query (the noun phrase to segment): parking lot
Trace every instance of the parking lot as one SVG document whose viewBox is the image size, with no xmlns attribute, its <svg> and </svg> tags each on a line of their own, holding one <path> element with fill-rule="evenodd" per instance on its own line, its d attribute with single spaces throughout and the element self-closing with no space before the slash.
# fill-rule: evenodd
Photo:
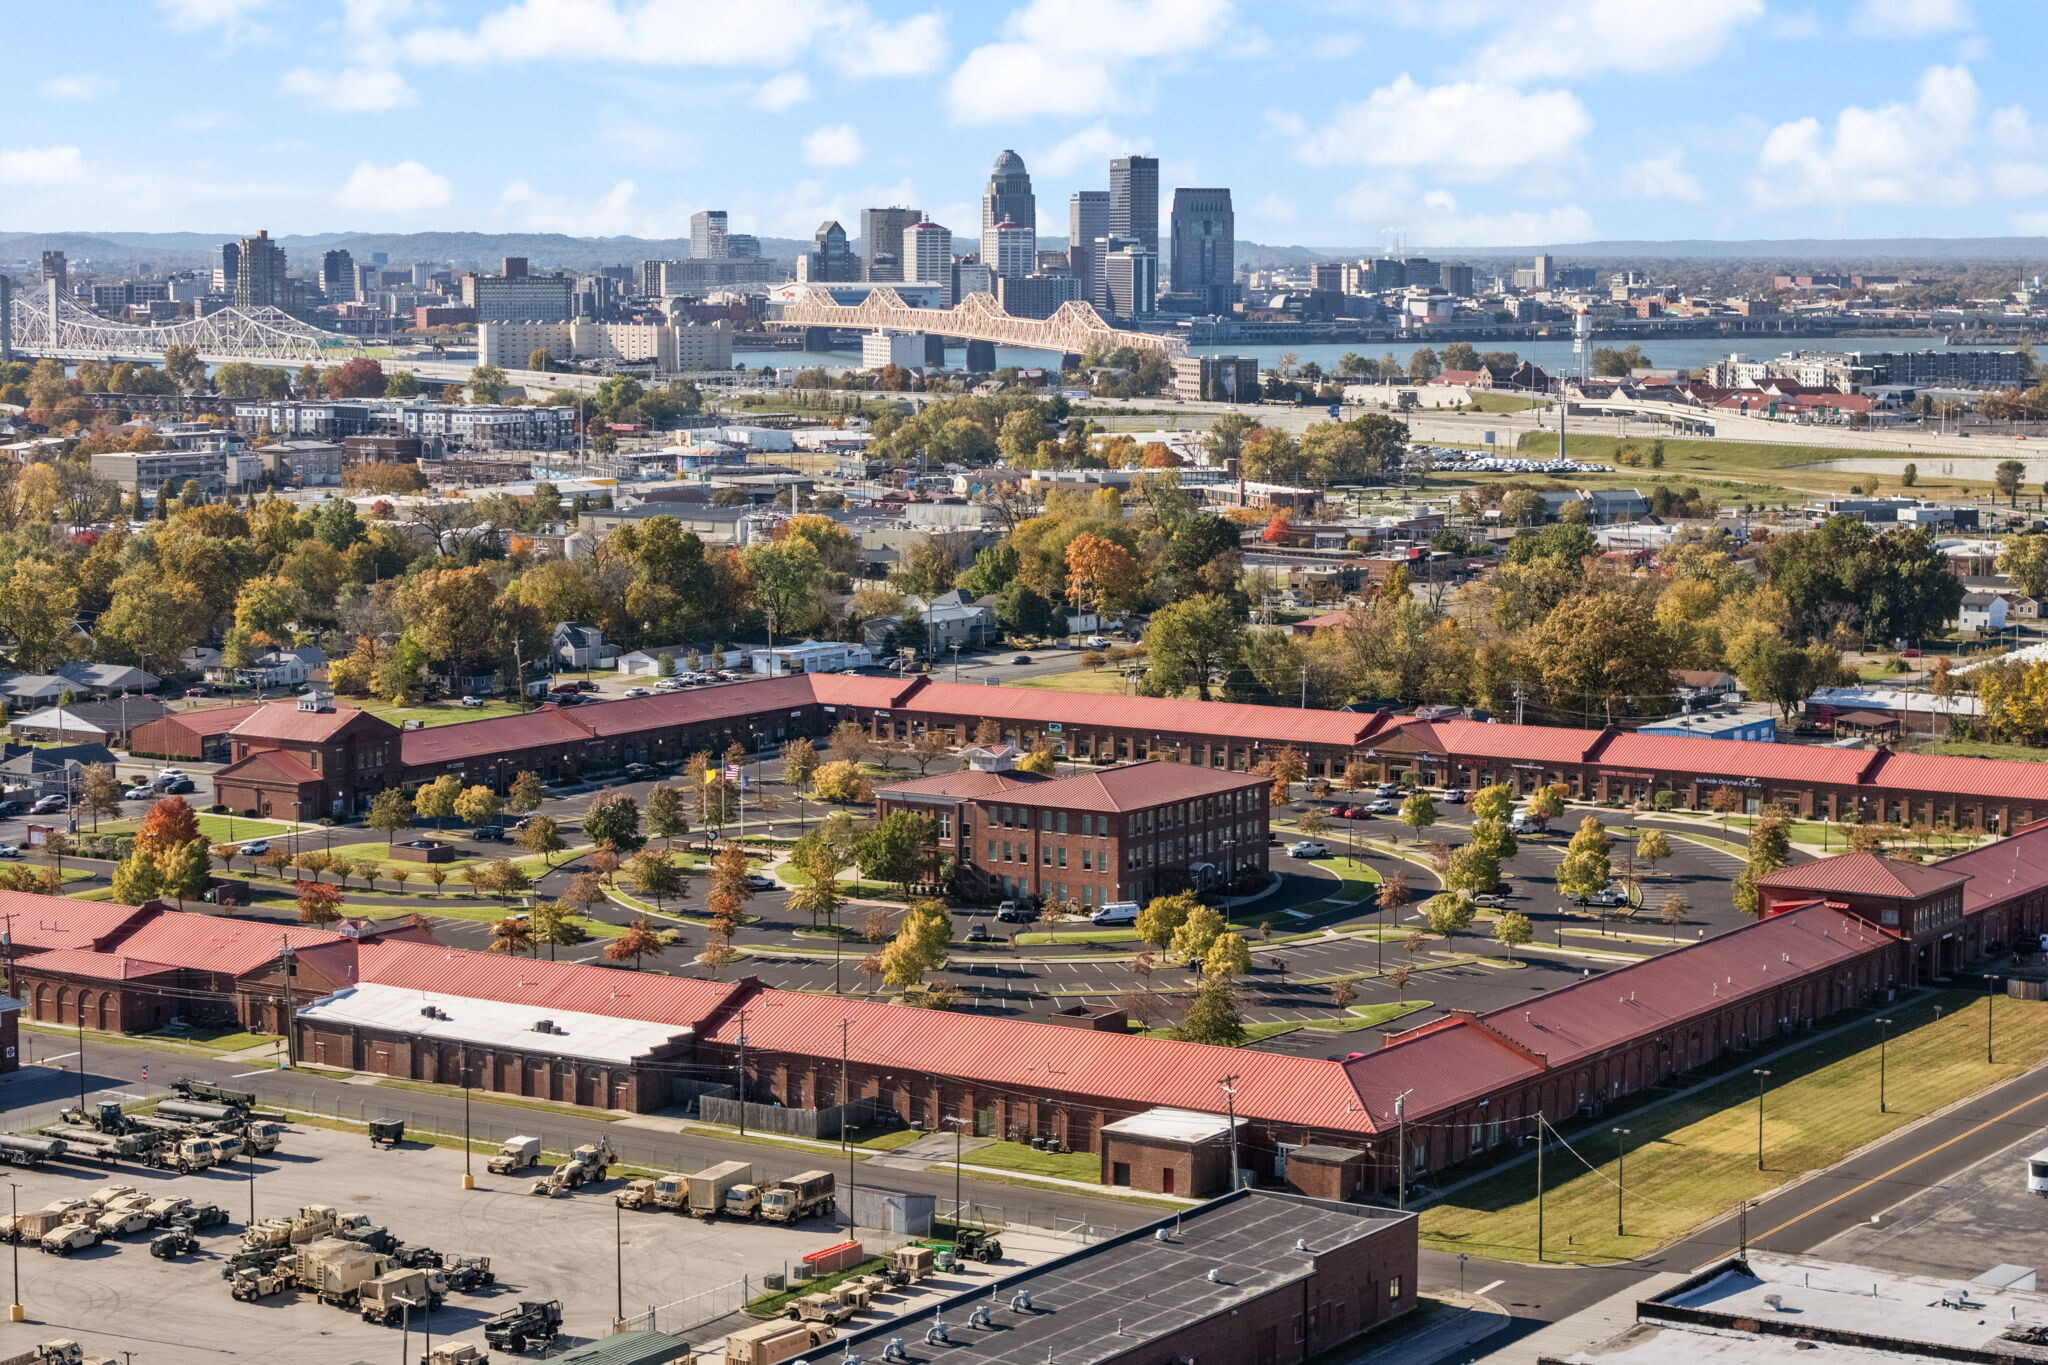
<svg viewBox="0 0 2048 1365">
<path fill-rule="evenodd" d="M 623 1303 L 629 1316 L 750 1276 L 784 1269 L 803 1255 L 844 1240 L 844 1228 L 822 1218 L 789 1228 L 723 1220 L 702 1224 L 670 1212 L 616 1211 L 610 1193 L 619 1181 L 550 1201 L 527 1193 L 535 1171 L 512 1178 L 488 1175 L 480 1153 L 474 1162 L 478 1189 L 463 1192 L 461 1153 L 414 1143 L 392 1151 L 373 1150 L 362 1133 L 294 1126 L 279 1152 L 254 1161 L 257 1217 L 288 1215 L 307 1203 L 331 1204 L 344 1213 L 361 1210 L 405 1242 L 427 1244 L 449 1256 L 490 1256 L 499 1282 L 481 1293 L 452 1296 L 430 1319 L 435 1339 L 459 1337 L 483 1347 L 482 1320 L 525 1299 L 562 1299 L 567 1341 L 603 1335 L 621 1295 L 614 1265 L 623 1269 Z M 224 1258 L 237 1249 L 251 1188 L 239 1169 L 182 1176 L 130 1167 L 104 1171 L 53 1163 L 16 1173 L 23 1210 L 116 1183 L 225 1206 L 233 1222 L 203 1232 L 201 1252 L 176 1262 L 153 1258 L 143 1232 L 62 1258 L 23 1248 L 19 1257 L 29 1326 L 8 1328 L 5 1340 L 27 1344 L 68 1335 L 103 1355 L 131 1351 L 142 1365 L 198 1365 L 235 1357 L 307 1365 L 391 1359 L 400 1327 L 367 1325 L 354 1313 L 288 1292 L 250 1304 L 234 1300 L 219 1273 Z M 724 1297 L 737 1307 L 737 1288 Z"/>
</svg>

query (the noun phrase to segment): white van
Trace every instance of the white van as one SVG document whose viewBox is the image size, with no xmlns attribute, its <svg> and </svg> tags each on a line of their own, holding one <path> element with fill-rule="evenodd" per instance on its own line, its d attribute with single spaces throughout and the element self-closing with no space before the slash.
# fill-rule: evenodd
<svg viewBox="0 0 2048 1365">
<path fill-rule="evenodd" d="M 1105 926 L 1119 926 L 1134 925 L 1139 917 L 1140 907 L 1136 901 L 1119 901 L 1107 903 L 1093 913 L 1090 917 L 1092 923 Z"/>
<path fill-rule="evenodd" d="M 2026 1186 L 2029 1192 L 2039 1195 L 2048 1195 L 2048 1148 L 2031 1154 L 2026 1160 Z"/>
</svg>

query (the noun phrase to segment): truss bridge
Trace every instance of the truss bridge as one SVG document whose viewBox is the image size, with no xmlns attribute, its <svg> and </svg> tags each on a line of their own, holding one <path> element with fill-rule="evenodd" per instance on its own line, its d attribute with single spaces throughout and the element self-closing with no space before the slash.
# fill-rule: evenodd
<svg viewBox="0 0 2048 1365">
<path fill-rule="evenodd" d="M 923 308 L 908 305 L 894 289 L 879 285 L 858 304 L 838 304 L 824 288 L 807 289 L 796 299 L 782 305 L 779 323 L 789 326 L 900 331 L 1078 355 L 1097 342 L 1175 355 L 1185 353 L 1185 343 L 1179 337 L 1113 328 L 1087 302 L 1068 300 L 1048 319 L 1011 316 L 987 293 L 970 294 L 949 309 Z"/>
<path fill-rule="evenodd" d="M 227 308 L 201 318 L 160 325 L 143 326 L 109 321 L 76 306 L 52 288 L 12 298 L 5 324 L 12 351 L 19 356 L 65 360 L 160 360 L 165 350 L 174 345 L 191 345 L 206 363 L 238 362 L 339 364 L 367 353 L 363 339 L 320 330 L 273 308 Z"/>
</svg>

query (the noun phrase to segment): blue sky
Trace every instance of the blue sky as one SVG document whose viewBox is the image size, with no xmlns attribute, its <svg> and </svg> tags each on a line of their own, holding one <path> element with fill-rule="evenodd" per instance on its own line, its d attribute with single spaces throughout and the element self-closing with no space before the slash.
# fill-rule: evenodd
<svg viewBox="0 0 2048 1365">
<path fill-rule="evenodd" d="M 1230 185 L 1242 238 L 1273 243 L 1373 246 L 1400 232 L 1410 251 L 1605 238 L 2048 235 L 2048 100 L 2030 72 L 2048 49 L 2048 4 L 2027 0 L 953 0 L 168 0 L 0 1 L 22 95 L 0 127 L 0 230 L 543 230 L 587 234 L 684 235 L 692 209 L 727 207 L 735 230 L 804 237 L 826 216 L 856 229 L 861 206 L 908 202 L 961 232 L 978 226 L 978 192 L 997 151 L 1014 146 L 1034 172 L 1043 234 L 1061 235 L 1070 191 L 1105 185 L 1108 157 L 1137 150 L 1162 158 L 1162 185 Z"/>
</svg>

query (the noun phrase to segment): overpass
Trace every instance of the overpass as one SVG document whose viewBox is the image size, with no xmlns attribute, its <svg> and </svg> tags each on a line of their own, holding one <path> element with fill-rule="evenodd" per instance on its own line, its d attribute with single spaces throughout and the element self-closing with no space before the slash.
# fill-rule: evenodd
<svg viewBox="0 0 2048 1365">
<path fill-rule="evenodd" d="M 38 297 L 11 298 L 6 321 L 9 348 L 15 354 L 70 361 L 160 361 L 167 347 L 188 344 L 208 363 L 247 361 L 335 364 L 366 354 L 366 344 L 360 338 L 322 331 L 271 307 L 249 310 L 233 307 L 199 318 L 163 325 L 143 326 L 107 321 L 58 296 L 54 280 Z"/>
<path fill-rule="evenodd" d="M 1089 303 L 1070 299 L 1046 320 L 1008 315 L 990 293 L 971 293 L 949 309 L 912 307 L 893 289 L 881 285 L 855 306 L 834 302 L 826 288 L 806 288 L 797 300 L 783 304 L 778 322 L 790 326 L 899 331 L 1078 355 L 1097 342 L 1158 352 L 1170 357 L 1184 353 L 1187 345 L 1180 337 L 1112 328 Z"/>
</svg>

